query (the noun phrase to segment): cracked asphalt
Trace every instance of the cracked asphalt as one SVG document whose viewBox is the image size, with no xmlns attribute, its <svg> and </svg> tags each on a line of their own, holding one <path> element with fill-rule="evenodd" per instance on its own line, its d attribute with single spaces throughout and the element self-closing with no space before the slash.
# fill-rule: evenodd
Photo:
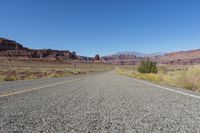
<svg viewBox="0 0 200 133">
<path fill-rule="evenodd" d="M 82 133 L 116 133 L 159 132 L 200 132 L 200 99 L 184 95 L 169 91 L 136 81 L 128 77 L 118 75 L 114 71 L 83 76 L 63 78 L 45 79 L 30 81 L 9 82 L 0 84 L 0 95 L 46 85 L 51 85 L 51 86 L 28 92 L 21 93 L 3 97 L 0 97 L 0 132 L 3 133 Z M 66 83 L 58 84 L 54 85 L 53 84 L 66 81 Z"/>
</svg>

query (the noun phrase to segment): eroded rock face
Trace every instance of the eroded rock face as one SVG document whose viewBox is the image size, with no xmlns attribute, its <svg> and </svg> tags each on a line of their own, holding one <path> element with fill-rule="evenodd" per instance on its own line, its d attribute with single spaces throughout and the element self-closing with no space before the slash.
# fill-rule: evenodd
<svg viewBox="0 0 200 133">
<path fill-rule="evenodd" d="M 30 49 L 23 47 L 24 46 L 14 41 L 2 38 L 0 38 L 0 57 L 3 57 L 9 59 L 30 60 L 29 59 L 47 60 L 70 60 L 77 59 L 77 58 L 76 54 L 70 53 L 72 52 L 65 50 L 67 51 L 51 50 L 52 49 L 36 50 Z"/>
<path fill-rule="evenodd" d="M 0 38 L 0 51 L 11 50 L 24 50 L 28 48 L 25 48 L 20 44 L 14 41 L 2 38 Z"/>
<path fill-rule="evenodd" d="M 187 65 L 200 64 L 200 49 L 195 49 L 197 50 L 181 51 L 177 52 L 169 53 L 163 56 L 158 57 L 160 58 L 155 59 L 156 62 L 163 64 L 176 64 Z"/>
</svg>

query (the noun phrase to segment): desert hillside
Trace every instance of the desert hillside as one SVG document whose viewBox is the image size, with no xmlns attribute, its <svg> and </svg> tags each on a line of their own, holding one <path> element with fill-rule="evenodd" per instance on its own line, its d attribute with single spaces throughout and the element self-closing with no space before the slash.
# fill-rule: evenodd
<svg viewBox="0 0 200 133">
<path fill-rule="evenodd" d="M 156 58 L 156 62 L 159 62 L 165 64 L 199 64 L 200 62 L 200 49 L 196 49 L 196 50 L 183 51 L 170 53 L 166 54 L 164 56 L 160 56 L 157 60 Z"/>
</svg>

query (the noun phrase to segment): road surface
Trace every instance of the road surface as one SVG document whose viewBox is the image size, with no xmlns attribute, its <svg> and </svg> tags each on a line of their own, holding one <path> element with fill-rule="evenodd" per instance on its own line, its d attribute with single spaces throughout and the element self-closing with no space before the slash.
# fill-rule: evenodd
<svg viewBox="0 0 200 133">
<path fill-rule="evenodd" d="M 103 133 L 110 132 L 115 133 L 150 132 L 200 132 L 200 101 L 199 94 L 183 90 L 172 91 L 138 81 L 128 77 L 117 75 L 113 70 L 112 72 L 100 73 L 91 75 L 71 77 L 65 78 L 45 79 L 29 81 L 23 81 L 4 83 L 0 83 L 0 133 L 40 133 L 44 132 L 61 133 L 82 133 L 86 132 L 95 133 Z M 185 93 L 178 93 L 183 91 Z"/>
</svg>

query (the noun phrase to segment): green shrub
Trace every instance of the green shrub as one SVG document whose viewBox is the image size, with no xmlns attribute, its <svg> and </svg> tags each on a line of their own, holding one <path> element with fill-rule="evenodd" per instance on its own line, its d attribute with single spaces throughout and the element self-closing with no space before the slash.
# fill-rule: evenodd
<svg viewBox="0 0 200 133">
<path fill-rule="evenodd" d="M 155 63 L 151 61 L 149 60 L 151 59 L 146 59 L 148 60 L 142 60 L 142 62 L 138 69 L 138 72 L 143 73 L 157 73 L 158 71 L 157 66 L 156 68 L 156 63 Z"/>
<path fill-rule="evenodd" d="M 4 81 L 16 81 L 18 79 L 15 77 L 6 77 L 5 76 Z"/>
</svg>

